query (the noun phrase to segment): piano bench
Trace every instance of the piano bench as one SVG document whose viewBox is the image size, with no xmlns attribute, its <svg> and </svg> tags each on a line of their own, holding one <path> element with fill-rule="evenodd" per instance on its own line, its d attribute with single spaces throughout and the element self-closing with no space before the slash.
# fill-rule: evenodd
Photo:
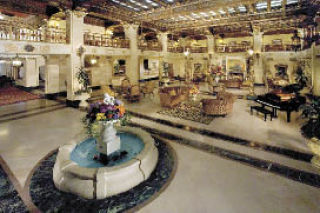
<svg viewBox="0 0 320 213">
<path fill-rule="evenodd" d="M 266 121 L 267 117 L 267 115 L 270 115 L 270 121 L 272 121 L 273 116 L 273 112 L 264 108 L 265 107 L 259 106 L 251 106 L 250 109 L 251 115 L 253 114 L 253 110 L 255 110 L 256 111 L 264 114 L 264 121 Z"/>
</svg>

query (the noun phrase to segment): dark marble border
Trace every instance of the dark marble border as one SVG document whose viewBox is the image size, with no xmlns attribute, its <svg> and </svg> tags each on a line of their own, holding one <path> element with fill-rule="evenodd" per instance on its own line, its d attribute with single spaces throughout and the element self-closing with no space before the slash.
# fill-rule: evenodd
<svg viewBox="0 0 320 213">
<path fill-rule="evenodd" d="M 11 113 L 0 115 L 0 119 L 4 117 L 10 116 L 12 115 L 16 115 L 24 113 L 32 112 L 37 110 L 49 108 L 57 106 L 62 106 L 62 104 L 58 102 L 57 104 L 48 105 L 36 107 L 32 108 L 19 111 Z"/>
<path fill-rule="evenodd" d="M 243 146 L 258 150 L 260 150 L 280 155 L 296 160 L 307 162 L 310 162 L 313 156 L 310 154 L 297 151 L 289 149 L 273 146 L 258 142 L 251 141 L 244 139 L 227 135 L 222 133 L 215 132 L 210 130 L 202 129 L 181 124 L 167 120 L 156 118 L 129 110 L 127 110 L 132 116 L 152 121 L 165 125 L 176 128 L 180 129 L 199 134 L 213 138 L 223 140 L 227 142 L 232 143 Z"/>
<path fill-rule="evenodd" d="M 53 112 L 58 110 L 65 109 L 66 107 L 65 105 L 61 105 L 60 107 L 58 106 L 53 109 L 45 110 L 44 110 L 40 112 L 33 113 L 25 115 L 20 115 L 22 116 L 6 119 L 0 120 L 0 124 L 3 123 L 15 120 L 17 120 L 30 117 L 42 114 Z"/>
<path fill-rule="evenodd" d="M 147 131 L 152 134 L 158 135 L 166 139 L 172 140 L 184 145 L 218 156 L 226 159 L 235 161 L 241 163 L 245 165 L 250 166 L 263 171 L 272 173 L 297 182 L 320 188 L 320 175 L 313 173 L 304 171 L 276 163 L 271 161 L 265 160 L 260 159 L 243 154 L 236 152 L 228 150 L 204 143 L 192 140 L 188 140 L 172 134 L 163 132 L 157 129 L 140 125 L 135 123 L 130 123 L 130 126 L 142 128 L 143 130 Z"/>
<path fill-rule="evenodd" d="M 3 158 L 0 155 L 0 164 L 3 170 L 6 174 L 9 180 L 12 184 L 16 192 L 18 197 L 16 199 L 21 200 L 25 206 L 27 212 L 28 209 L 30 211 L 32 208 L 32 204 L 28 203 L 27 199 L 26 198 L 25 194 L 19 182 Z M 2 212 L 1 210 L 0 208 L 0 212 Z"/>
<path fill-rule="evenodd" d="M 156 192 L 142 202 L 133 207 L 123 211 L 126 212 L 135 212 L 147 205 L 154 200 L 169 186 L 175 175 L 177 168 L 177 166 L 178 162 L 176 153 L 174 149 L 163 139 L 157 136 L 154 137 L 156 142 L 165 144 L 166 149 L 168 150 L 167 153 L 170 153 L 171 157 L 172 163 L 171 171 L 169 176 L 163 184 L 160 189 L 155 191 Z M 29 174 L 25 184 L 24 191 L 27 196 L 28 201 L 31 202 L 31 197 L 29 193 L 30 191 L 31 181 L 34 174 L 39 168 L 42 165 L 46 166 L 50 166 L 50 163 L 46 159 L 50 158 L 58 149 L 55 149 L 50 152 L 39 161 Z M 128 194 L 130 195 L 129 197 L 133 196 L 136 192 L 134 187 L 134 189 L 129 191 Z M 146 190 L 150 190 L 147 188 L 153 187 L 153 183 L 146 183 L 145 186 L 147 187 Z M 34 207 L 31 212 L 40 212 L 40 210 L 32 204 Z M 117 195 L 118 199 L 122 199 L 122 195 L 125 193 L 121 193 L 123 194 Z M 123 201 L 123 200 L 120 202 L 128 202 L 131 200 L 127 200 Z M 163 170 L 161 169 L 159 170 L 160 166 L 157 170 L 158 172 Z M 44 198 L 48 199 L 48 197 L 44 195 L 43 199 Z M 84 209 L 83 210 L 84 212 L 88 212 Z M 45 172 L 46 171 L 42 170 L 41 171 L 45 173 Z M 157 174 L 162 176 L 164 174 Z M 42 199 L 42 196 L 39 198 Z M 96 202 L 100 202 L 98 201 L 93 201 Z M 61 192 L 65 194 L 67 193 Z M 71 196 L 75 197 L 75 195 Z M 90 200 L 88 201 L 92 203 Z M 140 185 L 136 186 L 139 187 Z M 83 198 L 82 201 L 80 202 L 83 202 Z"/>
</svg>

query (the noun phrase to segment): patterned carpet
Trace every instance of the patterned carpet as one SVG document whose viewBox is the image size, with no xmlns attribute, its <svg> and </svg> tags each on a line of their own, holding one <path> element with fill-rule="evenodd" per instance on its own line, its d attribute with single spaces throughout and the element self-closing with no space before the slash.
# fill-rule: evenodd
<svg viewBox="0 0 320 213">
<path fill-rule="evenodd" d="M 102 200 L 88 200 L 72 194 L 59 191 L 55 187 L 52 178 L 52 171 L 55 161 L 57 152 L 55 153 L 44 160 L 36 170 L 31 179 L 30 188 L 30 193 L 33 203 L 38 207 L 41 212 L 66 212 L 70 213 L 75 212 L 90 212 L 113 213 L 122 212 L 134 208 L 138 208 L 155 198 L 168 184 L 174 175 L 175 162 L 176 162 L 175 156 L 171 148 L 163 142 L 156 140 L 156 145 L 159 151 L 159 161 L 154 171 L 149 178 L 149 179 L 128 191 Z"/>
<path fill-rule="evenodd" d="M 206 115 L 202 113 L 201 107 L 201 103 L 199 102 L 193 102 L 195 103 L 187 102 L 183 102 L 185 103 L 181 103 L 179 106 L 172 108 L 164 108 L 157 112 L 157 113 L 169 116 L 176 117 L 182 119 L 189 120 L 209 125 L 216 116 Z"/>
<path fill-rule="evenodd" d="M 0 106 L 5 105 L 21 102 L 29 100 L 39 99 L 41 97 L 38 95 L 36 95 L 22 90 L 15 87 L 3 87 L 5 88 L 0 88 Z"/>
<path fill-rule="evenodd" d="M 28 210 L 19 196 L 17 191 L 15 190 L 13 185 L 9 179 L 7 175 L 3 169 L 0 164 L 0 212 L 9 213 L 9 212 L 20 213 L 28 212 Z"/>
</svg>

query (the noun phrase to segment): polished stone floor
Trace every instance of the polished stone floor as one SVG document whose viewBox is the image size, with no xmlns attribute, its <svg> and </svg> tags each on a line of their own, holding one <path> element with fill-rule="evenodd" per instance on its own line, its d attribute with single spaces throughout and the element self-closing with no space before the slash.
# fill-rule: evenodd
<svg viewBox="0 0 320 213">
<path fill-rule="evenodd" d="M 280 113 L 280 118 L 265 122 L 261 116 L 251 115 L 249 111 L 250 101 L 239 99 L 235 102 L 233 113 L 225 117 L 217 118 L 207 125 L 166 116 L 156 113 L 160 109 L 158 97 L 147 96 L 138 103 L 126 103 L 128 109 L 133 112 L 132 124 L 149 129 L 152 133 L 165 139 L 169 145 L 173 147 L 178 159 L 176 173 L 169 186 L 155 199 L 139 210 L 139 212 L 284 212 L 320 212 L 319 171 L 310 165 L 309 159 L 310 153 L 299 131 L 299 126 L 304 122 L 297 113 L 292 114 L 292 123 L 286 123 L 284 113 Z M 0 108 L 0 155 L 12 174 L 11 179 L 17 181 L 14 185 L 24 201 L 31 210 L 37 211 L 30 203 L 28 195 L 28 182 L 31 174 L 37 163 L 51 151 L 72 140 L 79 140 L 83 137 L 84 131 L 80 120 L 84 113 L 76 109 L 63 107 L 60 102 L 44 100 L 37 100 L 32 102 L 10 105 Z M 242 139 L 252 144 L 257 143 L 260 147 L 279 148 L 274 152 L 264 149 L 258 149 L 248 143 L 240 143 L 233 139 L 220 138 L 213 135 L 203 134 L 203 130 L 223 134 Z M 231 90 L 231 92 L 242 94 L 243 90 Z M 284 154 L 287 150 L 292 151 L 293 155 Z"/>
</svg>

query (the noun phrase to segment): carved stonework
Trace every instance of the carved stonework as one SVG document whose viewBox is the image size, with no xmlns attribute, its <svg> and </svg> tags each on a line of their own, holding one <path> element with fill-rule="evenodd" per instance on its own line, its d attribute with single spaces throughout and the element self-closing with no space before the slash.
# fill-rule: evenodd
<svg viewBox="0 0 320 213">
<path fill-rule="evenodd" d="M 45 54 L 50 52 L 50 46 L 46 45 L 45 46 L 41 46 L 40 49 L 40 53 Z"/>
<path fill-rule="evenodd" d="M 85 11 L 81 10 L 75 10 L 77 11 L 73 11 L 73 12 L 77 18 L 82 18 L 86 16 L 87 14 Z"/>
<path fill-rule="evenodd" d="M 18 52 L 19 50 L 18 46 L 13 44 L 6 44 L 4 45 L 5 47 L 5 52 Z"/>
</svg>

